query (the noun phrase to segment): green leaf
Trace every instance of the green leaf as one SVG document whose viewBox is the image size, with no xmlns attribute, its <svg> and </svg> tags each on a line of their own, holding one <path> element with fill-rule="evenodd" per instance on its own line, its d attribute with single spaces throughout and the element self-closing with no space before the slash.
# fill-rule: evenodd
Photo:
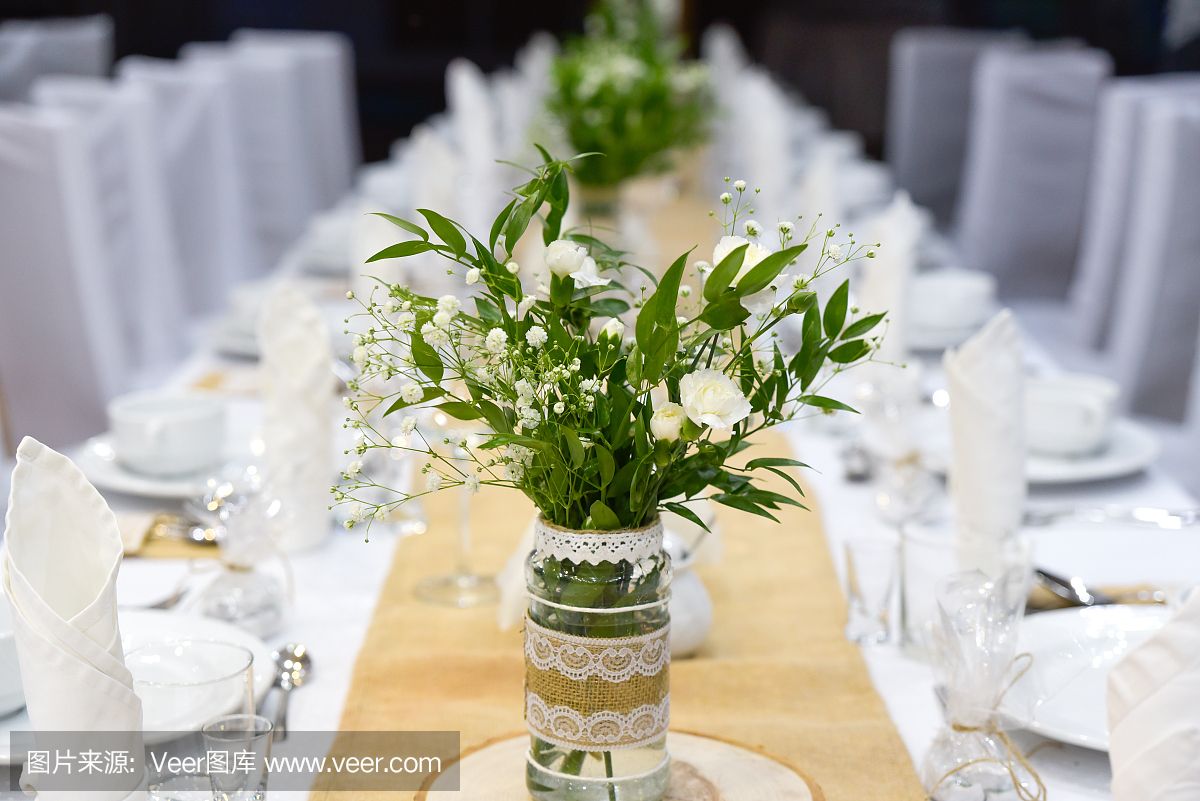
<svg viewBox="0 0 1200 801">
<path fill-rule="evenodd" d="M 611 530 L 622 528 L 619 518 L 606 504 L 598 500 L 593 502 L 590 508 L 590 513 L 593 525 L 598 529 Z"/>
<path fill-rule="evenodd" d="M 799 403 L 827 410 L 844 411 L 858 414 L 857 410 L 841 402 L 831 398 L 817 395 L 802 395 L 797 399 Z"/>
<path fill-rule="evenodd" d="M 427 209 L 417 209 L 426 219 L 434 233 L 459 257 L 463 256 L 466 251 L 466 240 L 455 224 L 437 212 Z"/>
<path fill-rule="evenodd" d="M 478 401 L 479 408 L 491 428 L 495 432 L 503 432 L 510 428 L 510 424 L 503 410 L 493 402 L 484 399 Z"/>
<path fill-rule="evenodd" d="M 849 280 L 843 282 L 833 294 L 827 304 L 823 315 L 823 325 L 827 336 L 836 337 L 841 331 L 845 321 L 848 307 Z"/>
<path fill-rule="evenodd" d="M 750 312 L 742 306 L 739 298 L 735 295 L 725 295 L 715 302 L 708 305 L 702 313 L 700 319 L 714 329 L 723 331 L 734 328 L 750 316 Z"/>
<path fill-rule="evenodd" d="M 420 400 L 410 403 L 401 398 L 396 401 L 384 411 L 384 416 L 386 416 L 403 409 L 433 400 L 444 395 L 444 390 L 437 387 L 423 387 L 423 396 Z"/>
<path fill-rule="evenodd" d="M 457 419 L 466 421 L 478 419 L 483 416 L 482 412 L 476 405 L 461 401 L 447 401 L 438 405 L 437 408 L 442 410 L 452 417 Z"/>
<path fill-rule="evenodd" d="M 738 282 L 736 290 L 739 295 L 744 297 L 764 289 L 793 261 L 805 250 L 807 244 L 801 244 L 769 255 L 747 272 Z"/>
<path fill-rule="evenodd" d="M 664 504 L 664 508 L 688 520 L 706 531 L 711 531 L 700 517 L 691 509 L 682 503 L 676 502 L 669 502 Z"/>
<path fill-rule="evenodd" d="M 380 217 L 409 232 L 419 237 L 423 240 L 428 240 L 428 233 L 420 226 L 408 220 L 382 212 L 373 212 L 374 215 Z"/>
<path fill-rule="evenodd" d="M 712 496 L 712 500 L 732 508 L 758 515 L 766 518 L 778 523 L 778 519 L 760 506 L 747 498 L 737 495 L 731 495 L 727 493 L 720 493 Z"/>
<path fill-rule="evenodd" d="M 846 328 L 842 335 L 844 339 L 853 339 L 861 336 L 867 333 L 875 327 L 886 315 L 886 313 L 871 314 L 856 321 Z"/>
<path fill-rule="evenodd" d="M 808 465 L 798 460 L 784 457 L 760 457 L 747 462 L 745 470 L 753 470 L 765 467 L 780 467 L 787 466 L 803 468 L 808 468 Z"/>
<path fill-rule="evenodd" d="M 604 298 L 591 301 L 589 307 L 593 315 L 613 318 L 617 317 L 629 310 L 629 304 L 625 301 L 618 298 Z"/>
<path fill-rule="evenodd" d="M 444 367 L 436 351 L 423 340 L 415 331 L 411 338 L 411 352 L 415 366 L 431 380 L 435 383 L 440 383 L 444 374 Z"/>
<path fill-rule="evenodd" d="M 514 250 L 517 243 L 528 227 L 534 213 L 541 204 L 541 199 L 536 195 L 531 195 L 520 202 L 512 211 L 503 228 L 503 233 L 506 248 L 511 254 Z"/>
<path fill-rule="evenodd" d="M 597 459 L 601 490 L 608 486 L 612 479 L 615 472 L 615 461 L 610 451 L 602 445 L 594 444 L 593 449 Z"/>
<path fill-rule="evenodd" d="M 665 273 L 660 281 L 652 299 L 655 310 L 655 320 L 658 326 L 665 327 L 675 324 L 679 290 L 682 276 L 686 267 L 687 260 L 692 251 L 690 250 L 678 258 Z"/>
<path fill-rule="evenodd" d="M 578 467 L 583 464 L 584 456 L 584 450 L 578 436 L 574 430 L 566 427 L 561 427 L 562 436 L 566 443 L 570 456 L 571 461 L 573 466 Z"/>
<path fill-rule="evenodd" d="M 438 246 L 424 240 L 410 240 L 387 247 L 368 258 L 365 263 L 369 263 L 385 259 L 406 257 L 432 250 L 437 250 Z"/>
<path fill-rule="evenodd" d="M 711 302 L 716 300 L 730 284 L 742 266 L 749 243 L 736 248 L 732 251 L 715 267 L 706 280 L 703 294 L 705 299 Z"/>
<path fill-rule="evenodd" d="M 515 197 L 504 208 L 496 218 L 490 230 L 489 237 L 489 243 L 493 251 L 501 233 L 514 207 L 518 201 Z M 511 248 L 509 252 L 511 255 Z"/>
<path fill-rule="evenodd" d="M 835 363 L 844 364 L 851 363 L 866 355 L 870 351 L 870 347 L 869 343 L 861 339 L 857 339 L 845 343 L 832 350 L 829 354 L 829 359 Z"/>
<path fill-rule="evenodd" d="M 763 469 L 775 474 L 788 482 L 796 491 L 799 495 L 804 496 L 804 493 L 802 488 L 795 478 L 786 472 L 776 467 L 764 467 Z"/>
</svg>

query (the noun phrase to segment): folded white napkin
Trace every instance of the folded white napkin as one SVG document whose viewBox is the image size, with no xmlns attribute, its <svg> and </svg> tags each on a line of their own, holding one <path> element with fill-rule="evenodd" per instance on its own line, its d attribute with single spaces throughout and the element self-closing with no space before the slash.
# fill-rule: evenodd
<svg viewBox="0 0 1200 801">
<path fill-rule="evenodd" d="M 28 436 L 19 444 L 7 518 L 1 579 L 11 604 L 14 630 L 28 712 L 35 731 L 130 731 L 128 747 L 141 747 L 142 707 L 125 664 L 117 613 L 116 580 L 122 557 L 122 541 L 115 518 L 103 499 L 70 460 Z M 97 793 L 96 799 L 122 798 L 127 792 Z M 60 794 L 44 792 L 39 797 L 53 798 Z"/>
<path fill-rule="evenodd" d="M 978 568 L 993 576 L 1002 545 L 1019 530 L 1026 494 L 1023 407 L 1023 366 L 1021 336 L 1014 317 L 1005 309 L 959 348 L 946 353 L 943 361 L 949 395 L 952 442 L 950 486 L 964 569 Z"/>
<path fill-rule="evenodd" d="M 1200 592 L 1195 592 L 1177 615 L 1141 645 L 1128 653 L 1109 671 L 1107 695 L 1113 801 L 1193 801 L 1200 797 Z"/>
<path fill-rule="evenodd" d="M 264 459 L 266 491 L 281 504 L 275 520 L 278 543 L 284 550 L 293 551 L 312 547 L 323 541 L 330 531 L 330 487 L 336 477 L 333 448 L 333 426 L 336 418 L 332 404 L 334 383 L 333 356 L 330 335 L 320 309 L 295 286 L 284 283 L 274 287 L 264 302 L 258 329 L 263 406 Z"/>
<path fill-rule="evenodd" d="M 888 315 L 888 328 L 880 349 L 880 356 L 891 361 L 902 361 L 905 356 L 905 346 L 908 294 L 912 275 L 916 269 L 918 245 L 924 223 L 924 217 L 920 209 L 913 204 L 907 192 L 898 191 L 889 205 L 866 224 L 869 243 L 880 243 L 875 258 L 859 262 L 859 278 L 854 286 L 859 307 L 871 313 L 887 311 Z"/>
</svg>

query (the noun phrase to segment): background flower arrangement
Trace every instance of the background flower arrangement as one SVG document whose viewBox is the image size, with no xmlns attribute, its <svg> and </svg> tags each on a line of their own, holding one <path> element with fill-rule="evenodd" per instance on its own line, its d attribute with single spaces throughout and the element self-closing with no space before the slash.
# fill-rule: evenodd
<svg viewBox="0 0 1200 801">
<path fill-rule="evenodd" d="M 706 139 L 714 104 L 706 68 L 699 62 L 681 60 L 681 43 L 665 34 L 649 2 L 603 2 L 588 19 L 588 34 L 568 42 L 552 68 L 552 88 L 546 104 L 574 151 L 605 154 L 576 164 L 575 173 L 581 184 L 592 186 L 613 186 L 630 177 L 669 169 L 671 151 L 699 144 Z"/>
<path fill-rule="evenodd" d="M 567 175 L 580 161 L 556 161 L 543 151 L 546 160 L 497 217 L 485 243 L 435 211 L 422 208 L 423 224 L 383 215 L 413 238 L 384 249 L 369 262 L 436 251 L 475 294 L 466 305 L 455 296 L 423 297 L 398 284 L 381 283 L 361 302 L 363 324 L 354 356 L 361 373 L 346 401 L 359 437 L 354 461 L 346 471 L 334 500 L 355 504 L 347 525 L 385 518 L 397 506 L 419 495 L 451 487 L 506 486 L 525 492 L 547 521 L 568 529 L 625 529 L 643 526 L 665 508 L 703 525 L 686 504 L 701 498 L 767 517 L 782 504 L 799 504 L 797 498 L 757 487 L 755 474 L 772 471 L 800 489 L 783 467 L 800 464 L 782 456 L 739 460 L 754 433 L 809 411 L 846 410 L 849 406 L 820 394 L 820 386 L 837 373 L 873 357 L 882 313 L 854 318 L 845 281 L 822 306 L 809 284 L 873 250 L 852 240 L 836 245 L 834 228 L 797 237 L 794 222 L 782 221 L 771 230 L 779 249 L 768 247 L 765 228 L 750 218 L 745 183 L 737 180 L 720 199 L 723 230 L 711 262 L 698 262 L 699 286 L 682 283 L 689 255 L 680 256 L 657 281 L 647 270 L 642 287 L 621 286 L 622 255 L 594 237 L 560 228 L 569 200 Z M 420 488 L 381 487 L 363 467 L 362 457 L 376 448 L 424 458 Z M 550 285 L 527 286 L 525 270 L 511 258 L 517 242 L 541 210 Z M 448 443 L 429 440 L 417 411 L 428 406 L 479 428 L 480 436 Z M 775 330 L 787 317 L 801 316 L 802 344 L 794 354 L 781 351 Z M 822 248 L 812 273 L 789 275 L 784 271 L 808 248 Z"/>
</svg>

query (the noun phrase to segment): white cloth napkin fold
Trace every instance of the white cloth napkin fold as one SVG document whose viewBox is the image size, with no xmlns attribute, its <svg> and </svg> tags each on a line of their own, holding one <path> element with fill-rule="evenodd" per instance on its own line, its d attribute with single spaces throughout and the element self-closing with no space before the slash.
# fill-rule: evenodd
<svg viewBox="0 0 1200 801">
<path fill-rule="evenodd" d="M 1200 797 L 1200 626 L 1200 592 L 1195 592 L 1176 616 L 1140 646 L 1130 651 L 1111 669 L 1108 678 L 1107 697 L 1113 801 L 1192 801 Z"/>
<path fill-rule="evenodd" d="M 1018 531 L 1023 512 L 1026 494 L 1024 428 L 1023 422 L 1024 392 L 1021 334 L 1011 312 L 1003 310 L 962 346 L 945 354 L 943 361 L 949 395 L 952 442 L 950 485 L 963 569 L 978 568 L 992 576 L 999 566 L 1000 546 Z"/>
<path fill-rule="evenodd" d="M 36 732 L 129 731 L 129 748 L 141 748 L 142 707 L 125 664 L 117 613 L 116 580 L 122 557 L 122 540 L 114 517 L 104 500 L 69 459 L 27 436 L 18 448 L 7 515 L 2 572 L 3 585 L 12 607 L 13 625 L 29 717 Z M 122 799 L 128 791 L 96 792 L 96 799 Z M 41 798 L 71 797 L 71 793 L 41 792 Z M 35 787 L 39 777 L 26 775 L 22 780 Z"/>
<path fill-rule="evenodd" d="M 926 219 L 920 209 L 913 204 L 907 192 L 898 191 L 885 209 L 866 224 L 870 242 L 880 242 L 875 258 L 859 262 L 859 281 L 854 285 L 859 306 L 871 313 L 887 311 L 888 315 L 888 329 L 881 346 L 880 356 L 891 361 L 902 361 L 906 351 L 905 347 L 908 295 L 912 276 L 916 269 L 918 245 Z"/>
<path fill-rule="evenodd" d="M 258 332 L 261 357 L 265 481 L 268 493 L 280 502 L 280 511 L 274 520 L 280 547 L 287 551 L 303 550 L 319 544 L 330 533 L 329 489 L 335 478 L 332 401 L 334 384 L 333 355 L 329 332 L 320 309 L 294 285 L 283 283 L 273 288 L 263 305 Z"/>
</svg>

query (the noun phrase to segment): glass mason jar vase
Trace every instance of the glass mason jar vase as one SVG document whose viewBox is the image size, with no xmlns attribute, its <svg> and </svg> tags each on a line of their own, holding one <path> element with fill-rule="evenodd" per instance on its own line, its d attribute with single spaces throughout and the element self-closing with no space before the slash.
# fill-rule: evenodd
<svg viewBox="0 0 1200 801">
<path fill-rule="evenodd" d="M 557 527 L 540 518 L 536 524 L 534 549 L 527 560 L 526 573 L 530 602 L 525 624 L 526 718 L 531 737 L 526 784 L 535 801 L 660 801 L 667 788 L 669 761 L 665 743 L 669 712 L 669 614 L 670 559 L 662 547 L 663 529 L 659 520 L 639 529 L 618 531 L 575 531 Z"/>
</svg>

